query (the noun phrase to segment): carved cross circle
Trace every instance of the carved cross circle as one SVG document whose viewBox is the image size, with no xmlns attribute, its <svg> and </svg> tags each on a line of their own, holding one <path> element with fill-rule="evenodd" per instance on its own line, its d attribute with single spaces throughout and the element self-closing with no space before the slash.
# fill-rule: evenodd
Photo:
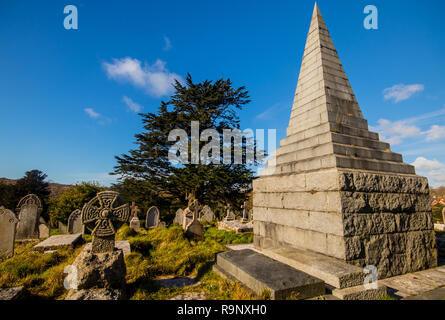
<svg viewBox="0 0 445 320">
<path fill-rule="evenodd" d="M 128 204 L 123 205 L 115 208 L 113 206 L 118 197 L 119 193 L 112 191 L 105 191 L 99 193 L 82 208 L 82 223 L 87 226 L 93 236 L 102 237 L 112 236 L 116 233 L 116 229 L 123 223 L 128 222 L 130 215 L 130 208 Z"/>
</svg>

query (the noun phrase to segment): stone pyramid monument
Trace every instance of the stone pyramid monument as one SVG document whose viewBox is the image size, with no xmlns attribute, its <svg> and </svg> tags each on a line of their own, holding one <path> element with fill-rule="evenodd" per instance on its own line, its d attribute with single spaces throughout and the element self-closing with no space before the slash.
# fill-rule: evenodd
<svg viewBox="0 0 445 320">
<path fill-rule="evenodd" d="M 254 201 L 254 243 L 257 248 L 274 259 L 287 263 L 291 256 L 295 257 L 302 250 L 336 258 L 349 264 L 361 267 L 372 265 L 377 266 L 379 279 L 437 266 L 437 252 L 429 196 L 428 179 L 416 175 L 414 167 L 404 163 L 401 155 L 391 151 L 388 143 L 379 141 L 378 134 L 370 131 L 361 111 L 317 4 L 315 5 L 306 44 L 286 138 L 282 140 L 274 158 L 268 161 L 267 167 L 253 183 Z"/>
</svg>

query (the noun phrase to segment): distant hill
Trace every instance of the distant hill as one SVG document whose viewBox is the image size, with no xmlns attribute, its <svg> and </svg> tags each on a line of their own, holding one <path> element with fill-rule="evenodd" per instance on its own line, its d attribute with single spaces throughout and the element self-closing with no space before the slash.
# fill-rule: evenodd
<svg viewBox="0 0 445 320">
<path fill-rule="evenodd" d="M 66 185 L 57 183 L 49 182 L 50 196 L 51 197 L 56 197 L 66 190 L 74 186 L 72 185 Z M 5 178 L 0 178 L 0 183 L 11 185 L 15 184 L 17 181 L 17 180 Z"/>
</svg>

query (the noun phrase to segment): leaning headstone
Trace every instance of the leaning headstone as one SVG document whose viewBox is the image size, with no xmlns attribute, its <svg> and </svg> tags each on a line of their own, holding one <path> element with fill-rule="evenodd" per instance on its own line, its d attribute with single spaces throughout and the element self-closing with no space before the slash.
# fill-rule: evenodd
<svg viewBox="0 0 445 320">
<path fill-rule="evenodd" d="M 114 205 L 120 195 L 116 192 L 112 191 L 105 191 L 99 193 L 89 202 L 82 208 L 82 222 L 86 228 L 90 230 L 93 237 L 91 249 L 83 250 L 75 260 L 71 268 L 74 272 L 76 280 L 68 294 L 65 300 L 101 300 L 106 299 L 115 300 L 123 298 L 126 282 L 126 269 L 124 259 L 124 254 L 122 249 L 115 248 L 115 234 L 117 229 L 124 223 L 128 223 L 130 218 L 130 206 L 127 204 L 116 207 Z"/>
<path fill-rule="evenodd" d="M 19 222 L 18 222 L 16 234 L 16 240 L 39 239 L 39 222 L 40 214 L 42 210 L 42 205 L 40 200 L 35 194 L 31 194 L 22 198 L 19 202 L 17 209 Z"/>
<path fill-rule="evenodd" d="M 200 212 L 200 220 L 203 221 L 213 221 L 215 216 L 213 212 L 209 206 L 207 205 L 205 205 Z"/>
<path fill-rule="evenodd" d="M 173 223 L 176 223 L 182 225 L 183 223 L 183 211 L 182 209 L 178 209 L 176 212 L 175 217 L 173 221 Z"/>
<path fill-rule="evenodd" d="M 70 214 L 70 215 L 68 219 L 68 225 L 67 223 L 68 228 L 68 232 L 71 234 L 83 233 L 83 227 L 81 217 L 81 210 L 77 209 Z"/>
<path fill-rule="evenodd" d="M 147 211 L 146 218 L 146 229 L 149 229 L 158 226 L 160 221 L 160 213 L 158 208 L 154 206 Z"/>
<path fill-rule="evenodd" d="M 14 213 L 10 210 L 3 208 L 5 207 L 0 207 L 0 261 L 10 258 L 14 255 L 14 246 L 16 226 L 18 222 L 18 220 Z"/>
</svg>

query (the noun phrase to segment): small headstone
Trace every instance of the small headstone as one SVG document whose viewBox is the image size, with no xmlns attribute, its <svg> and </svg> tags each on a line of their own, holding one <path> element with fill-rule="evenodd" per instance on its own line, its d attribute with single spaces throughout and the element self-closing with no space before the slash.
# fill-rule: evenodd
<svg viewBox="0 0 445 320">
<path fill-rule="evenodd" d="M 158 225 L 159 228 L 166 228 L 166 223 L 163 221 L 161 221 Z"/>
<path fill-rule="evenodd" d="M 442 210 L 442 212 L 443 224 L 445 224 L 445 206 Z"/>
<path fill-rule="evenodd" d="M 47 224 L 43 223 L 40 223 L 39 226 L 39 238 L 41 239 L 45 239 L 49 237 L 50 233 L 50 229 Z"/>
<path fill-rule="evenodd" d="M 199 239 L 203 239 L 204 235 L 204 231 L 200 222 L 197 218 L 197 213 L 195 212 L 194 216 L 193 214 L 192 222 L 188 225 L 186 226 L 185 231 L 186 235 L 190 237 Z"/>
<path fill-rule="evenodd" d="M 228 208 L 227 210 L 227 214 L 225 218 L 223 219 L 226 221 L 232 221 L 236 219 L 236 217 L 232 210 L 230 209 L 232 208 Z"/>
<path fill-rule="evenodd" d="M 114 207 L 114 203 L 118 200 L 119 194 L 113 191 L 105 191 L 99 193 L 83 207 L 81 216 L 82 218 L 82 222 L 86 228 L 90 230 L 93 237 L 91 254 L 100 253 L 113 252 L 115 245 L 115 234 L 119 227 L 124 223 L 128 223 L 130 216 L 130 208 L 128 204 L 125 204 L 118 207 Z"/>
<path fill-rule="evenodd" d="M 140 231 L 140 221 L 136 214 L 130 221 L 130 228 L 137 232 Z"/>
<path fill-rule="evenodd" d="M 183 211 L 182 209 L 178 209 L 176 212 L 175 217 L 173 221 L 173 223 L 176 223 L 182 225 L 183 221 Z"/>
<path fill-rule="evenodd" d="M 70 215 L 68 219 L 68 233 L 72 234 L 83 233 L 83 226 L 81 218 L 81 210 L 77 209 L 76 208 Z"/>
<path fill-rule="evenodd" d="M 16 240 L 39 239 L 39 222 L 40 214 L 42 210 L 42 205 L 40 200 L 35 194 L 31 194 L 22 198 L 19 202 L 17 209 L 19 222 L 18 222 L 16 234 Z"/>
<path fill-rule="evenodd" d="M 5 207 L 0 207 L 0 261 L 12 257 L 14 254 L 14 246 L 16 226 L 18 222 L 18 220 L 14 213 L 10 210 L 3 208 Z"/>
<path fill-rule="evenodd" d="M 67 225 L 63 224 L 62 222 L 58 222 L 58 230 L 60 234 L 66 234 L 68 233 L 68 229 Z"/>
<path fill-rule="evenodd" d="M 147 211 L 146 218 L 146 229 L 149 229 L 154 227 L 158 227 L 160 220 L 160 213 L 158 208 L 154 206 Z"/>
<path fill-rule="evenodd" d="M 213 221 L 215 216 L 213 212 L 209 206 L 207 205 L 205 205 L 200 212 L 200 220 L 203 221 Z"/>
</svg>

